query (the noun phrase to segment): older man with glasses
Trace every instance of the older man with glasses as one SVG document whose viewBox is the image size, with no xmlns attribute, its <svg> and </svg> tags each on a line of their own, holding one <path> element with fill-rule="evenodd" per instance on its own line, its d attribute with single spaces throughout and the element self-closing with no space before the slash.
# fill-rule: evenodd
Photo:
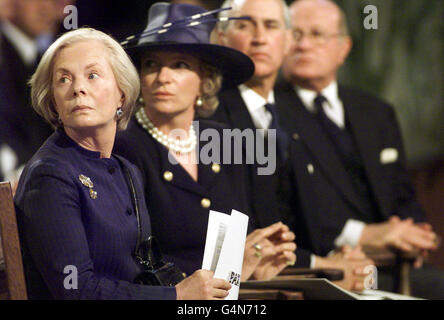
<svg viewBox="0 0 444 320">
<path fill-rule="evenodd" d="M 291 136 L 290 151 L 295 197 L 303 215 L 297 215 L 296 233 L 313 252 L 322 255 L 342 245 L 395 248 L 404 252 L 422 252 L 415 265 L 419 268 L 425 255 L 437 247 L 437 236 L 425 219 L 423 212 L 415 198 L 414 189 L 409 179 L 401 136 L 393 108 L 381 100 L 359 91 L 341 86 L 337 82 L 337 72 L 351 50 L 352 42 L 347 30 L 346 16 L 333 1 L 321 0 L 298 0 L 291 5 L 293 43 L 289 54 L 285 59 L 282 72 L 286 80 L 278 84 L 276 90 L 286 96 L 280 112 L 283 125 Z M 430 268 L 414 269 L 411 276 L 413 295 L 429 298 L 444 298 L 444 275 Z M 379 272 L 380 288 L 391 291 L 393 287 L 393 278 L 389 272 Z"/>
</svg>

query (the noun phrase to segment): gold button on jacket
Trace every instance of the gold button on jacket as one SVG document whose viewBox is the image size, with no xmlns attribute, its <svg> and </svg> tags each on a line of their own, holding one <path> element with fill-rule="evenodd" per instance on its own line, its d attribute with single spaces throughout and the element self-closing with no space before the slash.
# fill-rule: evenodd
<svg viewBox="0 0 444 320">
<path fill-rule="evenodd" d="M 307 166 L 307 170 L 309 174 L 313 174 L 314 172 L 314 168 L 313 164 L 309 163 Z"/>
<path fill-rule="evenodd" d="M 220 165 L 216 163 L 213 163 L 212 166 L 212 171 L 215 173 L 219 173 L 221 169 Z"/>
<path fill-rule="evenodd" d="M 167 181 L 172 181 L 173 179 L 173 173 L 170 171 L 165 171 L 163 175 L 163 178 Z"/>
<path fill-rule="evenodd" d="M 211 205 L 211 201 L 209 199 L 205 198 L 204 197 L 201 201 L 201 206 L 204 208 L 209 208 Z"/>
</svg>

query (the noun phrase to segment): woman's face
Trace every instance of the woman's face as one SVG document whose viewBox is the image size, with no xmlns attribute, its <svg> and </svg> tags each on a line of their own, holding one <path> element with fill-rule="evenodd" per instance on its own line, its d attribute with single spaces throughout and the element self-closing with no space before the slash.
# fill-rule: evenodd
<svg viewBox="0 0 444 320">
<path fill-rule="evenodd" d="M 194 113 L 194 107 L 197 97 L 201 95 L 201 85 L 200 64 L 199 59 L 188 54 L 175 52 L 163 51 L 157 51 L 146 54 L 141 60 L 141 86 L 142 94 L 148 113 L 159 113 L 165 115 L 174 116 L 185 112 Z"/>
<path fill-rule="evenodd" d="M 122 106 L 123 102 L 123 95 L 117 84 L 114 74 L 106 57 L 108 52 L 104 45 L 97 41 L 92 40 L 90 41 L 83 41 L 75 43 L 61 50 L 54 61 L 52 86 L 55 105 L 57 111 L 65 128 L 75 129 L 97 128 L 109 126 L 116 126 L 116 114 L 117 108 Z"/>
</svg>

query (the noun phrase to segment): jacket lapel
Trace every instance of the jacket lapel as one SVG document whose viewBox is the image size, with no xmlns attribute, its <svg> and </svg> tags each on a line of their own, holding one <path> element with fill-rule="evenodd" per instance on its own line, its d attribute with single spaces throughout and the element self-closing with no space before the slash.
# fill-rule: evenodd
<svg viewBox="0 0 444 320">
<path fill-rule="evenodd" d="M 286 101 L 286 107 L 281 103 L 279 107 L 282 114 L 281 121 L 286 128 L 290 129 L 290 135 L 297 133 L 306 147 L 317 161 L 321 169 L 329 180 L 344 196 L 347 201 L 360 211 L 364 211 L 354 190 L 348 174 L 331 141 L 318 122 L 309 111 L 307 111 L 301 100 L 297 95 L 292 87 L 289 87 L 284 91 L 275 92 L 279 94 L 278 99 Z"/>
<path fill-rule="evenodd" d="M 234 128 L 239 128 L 240 130 L 251 129 L 255 129 L 255 127 L 251 117 L 248 111 L 248 109 L 241 96 L 238 88 L 233 88 L 223 92 L 220 96 L 220 101 L 223 106 L 220 106 L 226 109 L 228 115 L 230 126 Z"/>
<path fill-rule="evenodd" d="M 270 176 L 262 175 L 258 175 L 257 171 L 260 166 L 257 162 L 256 154 L 250 155 L 254 159 L 254 163 L 249 167 L 249 183 L 251 186 L 251 204 L 253 208 L 255 216 L 254 218 L 257 219 L 258 226 L 264 227 L 276 222 L 276 218 L 279 214 L 275 199 L 277 183 L 277 175 Z M 256 130 L 254 123 L 246 105 L 237 87 L 223 91 L 219 97 L 221 102 L 221 107 L 225 108 L 229 122 L 229 127 L 239 129 L 242 131 L 246 129 Z"/>
<path fill-rule="evenodd" d="M 375 124 L 368 120 L 375 118 L 368 115 L 372 112 L 366 104 L 362 103 L 362 99 L 354 98 L 346 89 L 339 87 L 339 93 L 340 97 L 343 102 L 344 107 L 350 126 L 351 131 L 354 137 L 362 159 L 367 176 L 373 192 L 377 200 L 377 203 L 380 207 L 384 202 L 384 195 L 387 191 L 380 187 L 378 187 L 384 185 L 379 182 L 385 180 L 379 163 L 379 147 L 377 143 L 380 139 L 375 139 Z M 384 213 L 384 208 L 380 208 Z M 370 134 L 372 131 L 374 134 Z"/>
</svg>

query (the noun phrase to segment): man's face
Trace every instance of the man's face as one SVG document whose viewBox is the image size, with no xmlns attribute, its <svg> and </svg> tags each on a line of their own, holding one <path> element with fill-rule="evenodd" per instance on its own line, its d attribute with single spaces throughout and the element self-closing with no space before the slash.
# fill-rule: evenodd
<svg viewBox="0 0 444 320">
<path fill-rule="evenodd" d="M 222 44 L 238 50 L 249 56 L 253 61 L 255 65 L 255 73 L 253 78 L 258 79 L 272 77 L 276 75 L 288 50 L 289 35 L 285 25 L 282 4 L 277 0 L 241 0 L 236 2 L 234 16 L 249 16 L 252 20 L 239 20 L 231 21 L 225 33 L 220 34 Z"/>
<path fill-rule="evenodd" d="M 12 21 L 24 32 L 30 37 L 33 38 L 41 34 L 51 32 L 56 25 L 56 21 L 54 13 L 54 9 L 56 2 L 55 0 L 16 0 L 14 14 Z"/>
<path fill-rule="evenodd" d="M 10 19 L 13 14 L 13 9 L 14 9 L 12 0 L 0 0 L 0 20 L 5 19 Z"/>
<path fill-rule="evenodd" d="M 342 35 L 340 29 L 340 15 L 338 9 L 332 4 L 327 2 L 313 1 L 302 1 L 294 4 L 291 8 L 293 40 L 289 55 L 285 59 L 283 66 L 285 76 L 290 78 L 298 84 L 311 89 L 319 90 L 326 86 L 332 81 L 336 79 L 336 74 L 338 69 L 343 63 L 351 47 L 351 42 L 349 38 Z"/>
</svg>

